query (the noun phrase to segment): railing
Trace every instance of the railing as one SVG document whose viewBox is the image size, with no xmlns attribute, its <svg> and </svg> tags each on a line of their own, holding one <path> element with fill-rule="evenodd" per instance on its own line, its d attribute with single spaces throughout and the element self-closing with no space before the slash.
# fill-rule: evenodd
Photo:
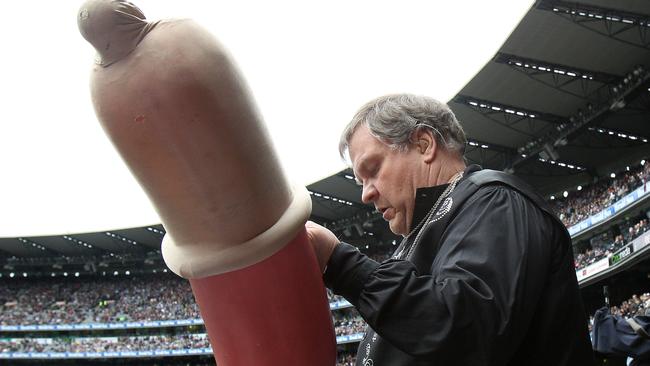
<svg viewBox="0 0 650 366">
<path fill-rule="evenodd" d="M 104 330 L 127 329 L 157 328 L 174 327 L 196 325 L 204 325 L 203 319 L 199 318 L 197 319 L 165 320 L 159 321 L 135 321 L 111 323 L 90 323 L 68 324 L 42 324 L 20 325 L 0 325 L 0 332 L 5 331 L 19 332 L 24 331 L 60 331 L 83 330 Z M 329 306 L 331 310 L 336 310 L 353 307 L 347 300 L 340 300 L 338 301 L 330 302 Z"/>
<path fill-rule="evenodd" d="M 647 231 L 636 238 L 613 254 L 608 257 L 603 258 L 581 269 L 576 271 L 576 276 L 579 282 L 582 282 L 598 274 L 611 268 L 614 268 L 625 263 L 627 259 L 633 256 L 633 254 L 644 252 L 650 247 L 650 231 Z"/>
<path fill-rule="evenodd" d="M 95 352 L 0 352 L 0 359 L 82 359 L 105 358 L 126 358 L 182 356 L 195 355 L 212 355 L 212 347 L 206 348 L 194 348 L 178 350 L 153 350 L 131 351 L 117 351 Z M 342 344 L 358 342 L 363 339 L 363 333 L 354 333 L 356 334 L 337 336 L 336 338 L 337 344 Z"/>
<path fill-rule="evenodd" d="M 104 323 L 91 323 L 69 324 L 59 324 L 53 325 L 49 324 L 37 325 L 0 325 L 0 331 L 59 331 L 82 330 L 97 330 L 120 329 L 160 328 L 165 327 L 170 327 L 196 325 L 203 325 L 203 320 L 199 318 L 200 319 L 192 319 L 172 320 L 158 321 L 136 322 Z"/>
<path fill-rule="evenodd" d="M 600 212 L 591 216 L 568 228 L 568 231 L 571 237 L 575 237 L 585 232 L 589 229 L 617 214 L 623 211 L 633 204 L 638 202 L 643 197 L 650 193 L 649 187 L 647 182 L 642 185 L 613 204 Z"/>
<path fill-rule="evenodd" d="M 199 355 L 212 355 L 212 348 L 197 348 L 196 349 L 170 350 L 129 351 L 109 352 L 21 352 L 8 352 L 0 353 L 0 359 L 81 359 L 104 358 L 124 358 L 147 357 L 161 357 L 176 356 Z"/>
</svg>

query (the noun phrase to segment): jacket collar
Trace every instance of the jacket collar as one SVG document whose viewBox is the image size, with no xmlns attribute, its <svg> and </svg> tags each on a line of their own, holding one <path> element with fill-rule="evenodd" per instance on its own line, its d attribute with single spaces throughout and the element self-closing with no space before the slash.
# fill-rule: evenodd
<svg viewBox="0 0 650 366">
<path fill-rule="evenodd" d="M 435 203 L 449 185 L 449 183 L 435 186 L 418 188 L 416 191 L 415 204 L 411 224 L 409 231 L 412 231 L 425 217 Z M 481 170 L 481 167 L 477 165 L 469 165 L 464 171 L 463 177 L 461 181 L 465 179 L 469 175 L 477 171 Z"/>
</svg>

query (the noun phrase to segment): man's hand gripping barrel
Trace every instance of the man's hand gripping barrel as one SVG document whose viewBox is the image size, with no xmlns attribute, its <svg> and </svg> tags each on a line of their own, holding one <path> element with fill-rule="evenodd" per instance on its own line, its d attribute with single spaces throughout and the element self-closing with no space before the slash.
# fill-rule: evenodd
<svg viewBox="0 0 650 366">
<path fill-rule="evenodd" d="M 177 274 L 189 280 L 203 317 L 218 366 L 298 365 L 334 365 L 337 352 L 331 317 L 316 258 L 307 241 L 304 224 L 310 214 L 311 202 L 305 189 L 288 185 L 261 119 L 243 80 L 229 56 L 212 35 L 190 20 L 147 22 L 141 11 L 129 2 L 118 0 L 90 0 L 81 7 L 78 16 L 80 32 L 99 52 L 91 77 L 92 100 L 101 125 L 153 203 L 167 231 L 162 250 L 166 264 Z"/>
</svg>

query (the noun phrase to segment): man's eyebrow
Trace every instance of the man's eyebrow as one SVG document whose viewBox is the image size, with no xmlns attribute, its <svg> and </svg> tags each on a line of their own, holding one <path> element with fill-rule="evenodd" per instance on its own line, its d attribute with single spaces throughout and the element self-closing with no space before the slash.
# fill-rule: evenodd
<svg viewBox="0 0 650 366">
<path fill-rule="evenodd" d="M 356 161 L 358 162 L 357 166 L 357 170 L 353 165 L 352 170 L 357 185 L 363 185 L 362 181 L 358 178 L 357 171 L 359 171 L 363 172 L 367 167 L 368 158 L 364 156 L 362 156 Z"/>
<path fill-rule="evenodd" d="M 360 179 L 358 177 L 356 171 L 352 165 L 351 170 L 352 168 L 352 173 L 354 180 L 357 185 L 362 185 L 362 183 Z"/>
</svg>

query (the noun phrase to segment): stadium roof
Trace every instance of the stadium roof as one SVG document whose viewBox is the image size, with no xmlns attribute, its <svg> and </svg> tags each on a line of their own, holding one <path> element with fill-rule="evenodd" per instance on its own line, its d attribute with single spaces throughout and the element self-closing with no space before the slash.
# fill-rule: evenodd
<svg viewBox="0 0 650 366">
<path fill-rule="evenodd" d="M 32 237 L 0 238 L 0 247 L 3 253 L 18 257 L 28 258 L 47 257 L 51 258 L 64 256 L 68 257 L 119 256 L 128 253 L 144 257 L 149 252 L 159 249 L 164 232 L 162 225 L 150 226 L 100 232 Z"/>
<path fill-rule="evenodd" d="M 636 163 L 650 154 L 650 2 L 641 0 L 606 1 L 602 0 L 586 0 L 578 3 L 554 0 L 542 0 L 536 2 L 496 54 L 460 92 L 448 103 L 463 125 L 470 140 L 466 155 L 468 162 L 479 164 L 486 168 L 505 170 L 521 177 L 546 195 L 590 182 L 626 165 Z M 347 217 L 369 215 L 370 209 L 360 204 L 360 190 L 350 178 L 353 172 L 346 170 L 308 186 L 314 192 L 327 193 L 331 198 L 314 197 L 314 217 L 325 222 Z"/>
</svg>

